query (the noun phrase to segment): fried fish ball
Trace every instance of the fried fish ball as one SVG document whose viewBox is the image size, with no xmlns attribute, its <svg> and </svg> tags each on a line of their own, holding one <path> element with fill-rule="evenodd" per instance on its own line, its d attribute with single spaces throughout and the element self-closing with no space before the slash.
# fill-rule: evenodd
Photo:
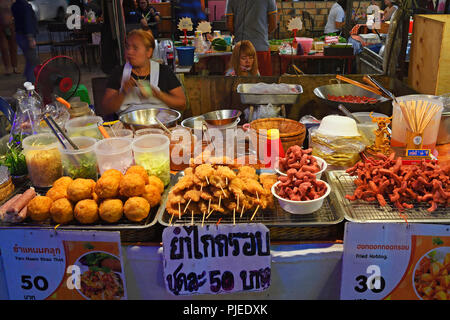
<svg viewBox="0 0 450 320">
<path fill-rule="evenodd" d="M 140 175 L 144 180 L 145 184 L 148 184 L 149 182 L 149 177 L 147 172 L 145 168 L 141 166 L 137 165 L 130 166 L 127 170 L 125 175 L 134 173 Z"/>
<path fill-rule="evenodd" d="M 100 199 L 96 193 L 94 191 L 92 194 L 92 198 L 98 205 L 100 201 Z"/>
<path fill-rule="evenodd" d="M 67 189 L 67 188 L 72 181 L 73 183 L 73 179 L 67 176 L 64 176 L 58 179 L 53 183 L 53 187 Z"/>
<path fill-rule="evenodd" d="M 61 198 L 53 202 L 53 203 L 50 209 L 50 214 L 53 221 L 60 224 L 66 224 L 70 222 L 74 219 L 73 209 L 73 205 L 72 204 L 69 200 L 65 198 Z"/>
<path fill-rule="evenodd" d="M 123 204 L 121 200 L 117 199 L 107 199 L 100 204 L 99 211 L 100 218 L 105 221 L 110 223 L 114 223 L 118 221 L 122 218 L 123 214 Z"/>
<path fill-rule="evenodd" d="M 145 190 L 142 196 L 144 198 L 148 201 L 151 207 L 153 207 L 159 205 L 161 201 L 161 194 L 158 188 L 155 186 L 151 184 L 145 186 Z"/>
<path fill-rule="evenodd" d="M 116 198 L 118 196 L 120 183 L 122 178 L 118 178 L 118 177 L 114 175 L 110 175 L 108 176 L 102 176 L 97 182 L 95 186 L 94 191 L 100 199 Z"/>
<path fill-rule="evenodd" d="M 120 182 L 119 193 L 121 195 L 125 197 L 136 197 L 140 196 L 144 193 L 145 189 L 145 181 L 140 175 L 133 173 L 124 176 Z"/>
<path fill-rule="evenodd" d="M 148 184 L 156 186 L 161 194 L 164 192 L 164 184 L 161 179 L 156 176 L 152 175 L 153 176 L 149 176 L 149 180 Z"/>
<path fill-rule="evenodd" d="M 79 201 L 88 199 L 92 199 L 93 186 L 91 182 L 87 179 L 79 178 L 77 178 L 68 186 L 67 191 L 68 199 L 73 202 L 75 203 Z"/>
<path fill-rule="evenodd" d="M 67 188 L 61 187 L 52 187 L 47 191 L 46 196 L 52 199 L 52 201 L 55 201 L 63 198 L 67 198 L 68 197 L 67 192 Z"/>
<path fill-rule="evenodd" d="M 150 205 L 146 199 L 141 197 L 131 197 L 125 202 L 124 209 L 124 213 L 128 220 L 136 222 L 139 222 L 146 218 L 149 214 L 150 210 Z"/>
<path fill-rule="evenodd" d="M 83 224 L 91 224 L 97 222 L 99 219 L 98 210 L 98 206 L 96 202 L 94 200 L 90 199 L 85 199 L 87 200 L 82 200 L 78 202 L 75 206 L 74 212 L 74 216 L 77 221 Z"/>
<path fill-rule="evenodd" d="M 110 170 L 106 170 L 101 176 L 101 177 L 112 176 L 120 179 L 121 178 L 123 177 L 123 173 L 116 169 L 108 169 Z"/>
<path fill-rule="evenodd" d="M 28 204 L 27 209 L 27 215 L 34 221 L 42 221 L 46 220 L 51 217 L 50 216 L 50 209 L 52 205 L 53 202 L 51 198 L 44 196 L 37 196 L 31 200 Z"/>
</svg>

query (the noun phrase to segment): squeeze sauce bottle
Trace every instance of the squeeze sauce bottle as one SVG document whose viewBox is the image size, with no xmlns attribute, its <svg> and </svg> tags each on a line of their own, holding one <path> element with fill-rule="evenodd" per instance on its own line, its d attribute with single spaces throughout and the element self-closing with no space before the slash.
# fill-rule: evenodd
<svg viewBox="0 0 450 320">
<path fill-rule="evenodd" d="M 285 157 L 283 147 L 281 143 L 279 129 L 269 129 L 267 133 L 267 141 L 265 159 L 264 163 L 266 164 L 264 167 L 274 169 L 279 157 Z"/>
</svg>

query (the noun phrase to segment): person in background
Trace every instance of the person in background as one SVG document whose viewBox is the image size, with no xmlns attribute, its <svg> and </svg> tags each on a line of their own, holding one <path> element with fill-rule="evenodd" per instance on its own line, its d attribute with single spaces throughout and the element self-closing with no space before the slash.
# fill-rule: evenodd
<svg viewBox="0 0 450 320">
<path fill-rule="evenodd" d="M 139 0 L 139 6 L 137 10 L 138 15 L 142 17 L 140 21 L 143 28 L 144 29 L 150 28 L 150 29 L 155 37 L 159 36 L 158 35 L 158 27 L 156 23 L 154 22 L 159 22 L 160 18 L 159 14 L 155 8 L 149 4 L 148 0 Z"/>
<path fill-rule="evenodd" d="M 173 71 L 166 65 L 161 65 L 151 59 L 155 46 L 155 40 L 151 32 L 140 29 L 137 29 L 130 32 L 127 37 L 125 51 L 126 59 L 131 69 L 126 70 L 124 65 L 117 67 L 112 73 L 107 82 L 105 94 L 102 101 L 102 109 L 99 114 L 106 115 L 110 115 L 114 113 L 121 113 L 150 107 L 163 108 L 174 108 L 182 111 L 186 105 L 186 99 L 180 83 Z"/>
<path fill-rule="evenodd" d="M 17 45 L 15 37 L 15 30 L 12 12 L 11 11 L 11 7 L 14 0 L 0 0 L 0 46 L 2 57 L 3 62 L 5 69 L 5 74 L 10 76 L 11 72 L 11 68 L 14 73 L 18 74 L 17 67 Z"/>
<path fill-rule="evenodd" d="M 177 20 L 186 17 L 191 18 L 195 30 L 195 27 L 199 22 L 207 20 L 207 17 L 203 10 L 201 0 L 174 0 L 171 5 L 175 5 L 175 12 Z"/>
<path fill-rule="evenodd" d="M 248 40 L 242 40 L 236 44 L 233 50 L 230 63 L 231 67 L 226 73 L 226 76 L 259 76 L 260 74 L 258 70 L 258 61 L 256 51 L 252 43 Z"/>
<path fill-rule="evenodd" d="M 226 22 L 228 30 L 234 35 L 237 42 L 244 40 L 251 41 L 256 50 L 257 54 L 259 70 L 260 74 L 264 76 L 268 76 L 272 75 L 272 71 L 271 56 L 269 48 L 268 35 L 276 29 L 277 25 L 276 15 L 277 11 L 275 0 L 227 0 L 226 9 Z"/>
<path fill-rule="evenodd" d="M 390 21 L 398 7 L 393 1 L 389 0 L 384 0 L 384 5 L 385 3 L 386 7 L 384 10 L 382 21 L 387 22 L 385 21 Z"/>
<path fill-rule="evenodd" d="M 138 10 L 137 4 L 135 0 L 123 0 L 122 7 L 123 7 L 125 22 L 127 24 L 139 24 L 141 19 L 140 18 L 137 13 L 137 8 Z"/>
<path fill-rule="evenodd" d="M 30 4 L 25 0 L 16 0 L 14 4 L 12 5 L 11 10 L 14 17 L 16 36 L 16 40 L 24 55 L 26 62 L 24 73 L 24 75 L 28 81 L 34 83 L 35 80 L 34 69 L 38 64 L 38 57 L 36 47 L 36 36 L 38 32 L 38 26 L 36 16 Z"/>
<path fill-rule="evenodd" d="M 346 4 L 347 6 L 346 0 L 338 0 L 332 6 L 329 13 L 328 17 L 327 22 L 324 29 L 324 34 L 337 33 L 339 33 L 345 25 L 345 16 Z"/>
<path fill-rule="evenodd" d="M 91 10 L 95 13 L 96 17 L 100 17 L 102 15 L 101 0 L 87 0 L 86 4 L 84 5 L 84 9 L 87 11 Z"/>
</svg>

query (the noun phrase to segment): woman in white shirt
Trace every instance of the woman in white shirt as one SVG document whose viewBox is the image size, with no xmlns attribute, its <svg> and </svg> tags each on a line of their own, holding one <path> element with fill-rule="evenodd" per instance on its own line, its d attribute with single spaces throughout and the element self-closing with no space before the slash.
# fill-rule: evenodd
<svg viewBox="0 0 450 320">
<path fill-rule="evenodd" d="M 325 24 L 324 34 L 336 33 L 340 31 L 345 24 L 345 11 L 347 3 L 346 0 L 339 0 L 335 3 L 334 3 L 330 10 L 327 21 L 326 26 Z"/>
</svg>

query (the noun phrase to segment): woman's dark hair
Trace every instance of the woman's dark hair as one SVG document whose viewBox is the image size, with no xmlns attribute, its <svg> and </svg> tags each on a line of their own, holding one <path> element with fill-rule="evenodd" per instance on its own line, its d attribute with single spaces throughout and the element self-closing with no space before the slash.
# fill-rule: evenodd
<svg viewBox="0 0 450 320">
<path fill-rule="evenodd" d="M 337 2 L 344 10 L 345 11 L 346 11 L 347 5 L 347 0 L 337 0 Z"/>
</svg>

